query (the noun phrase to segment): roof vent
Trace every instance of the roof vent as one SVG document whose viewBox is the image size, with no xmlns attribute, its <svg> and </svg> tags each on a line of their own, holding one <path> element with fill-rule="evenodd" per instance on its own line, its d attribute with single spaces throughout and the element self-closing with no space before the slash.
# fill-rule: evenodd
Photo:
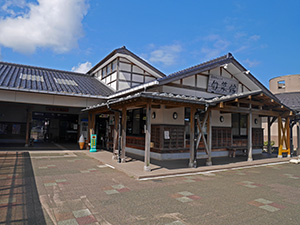
<svg viewBox="0 0 300 225">
<path fill-rule="evenodd" d="M 54 78 L 55 82 L 59 84 L 67 85 L 74 86 L 78 86 L 78 84 L 73 80 L 66 79 Z"/>
<path fill-rule="evenodd" d="M 44 80 L 43 76 L 36 75 L 26 74 L 21 73 L 20 75 L 20 79 L 24 80 L 28 80 L 40 82 L 44 82 Z"/>
</svg>

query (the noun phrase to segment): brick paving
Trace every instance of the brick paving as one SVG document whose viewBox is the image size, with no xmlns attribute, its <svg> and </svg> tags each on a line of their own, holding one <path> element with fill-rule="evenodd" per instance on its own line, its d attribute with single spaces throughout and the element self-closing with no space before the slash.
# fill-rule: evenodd
<svg viewBox="0 0 300 225">
<path fill-rule="evenodd" d="M 188 175 L 179 177 L 157 178 L 145 181 L 140 181 L 91 157 L 83 151 L 74 151 L 72 152 L 16 152 L 0 152 L 0 224 L 76 224 L 80 225 L 89 224 L 167 224 L 171 225 L 204 224 L 300 224 L 300 186 L 299 182 L 300 172 L 299 164 L 284 164 L 211 173 Z"/>
</svg>

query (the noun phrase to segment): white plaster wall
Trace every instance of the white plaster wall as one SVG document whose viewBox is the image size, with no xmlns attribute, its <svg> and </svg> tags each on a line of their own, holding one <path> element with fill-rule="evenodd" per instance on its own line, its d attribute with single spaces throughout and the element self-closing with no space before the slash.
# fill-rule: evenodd
<svg viewBox="0 0 300 225">
<path fill-rule="evenodd" d="M 191 86 L 195 87 L 195 76 L 193 75 L 189 77 L 183 79 L 183 85 Z"/>
<path fill-rule="evenodd" d="M 215 110 L 212 110 L 212 121 L 211 119 L 212 126 L 221 127 L 231 127 L 232 125 L 231 117 L 231 113 L 222 113 L 222 115 L 219 111 Z M 222 123 L 220 120 L 220 116 L 223 116 L 224 117 L 224 121 Z"/>
<path fill-rule="evenodd" d="M 147 77 L 146 75 L 145 79 L 145 83 L 146 83 L 155 79 L 156 78 L 151 77 Z"/>
<path fill-rule="evenodd" d="M 201 75 L 197 75 L 197 87 L 200 88 L 207 89 L 208 77 L 206 76 Z"/>
<path fill-rule="evenodd" d="M 252 117 L 252 127 L 255 128 L 261 128 L 262 126 L 261 117 L 258 116 L 260 115 L 257 115 L 253 114 Z M 255 123 L 255 119 L 257 119 L 258 123 L 256 125 Z"/>
<path fill-rule="evenodd" d="M 134 65 L 133 67 L 133 71 L 134 73 L 138 73 L 142 74 L 145 72 L 143 70 L 138 67 Z"/>
<path fill-rule="evenodd" d="M 151 119 L 151 123 L 154 124 L 160 124 L 179 125 L 184 125 L 184 108 L 176 108 L 166 109 L 163 104 L 160 109 L 152 109 L 152 113 L 154 112 L 156 113 L 156 117 L 155 119 Z M 178 115 L 178 117 L 177 119 L 173 119 L 173 114 L 175 111 Z"/>
<path fill-rule="evenodd" d="M 129 64 L 120 62 L 120 70 L 129 71 L 131 71 L 131 65 Z"/>
<path fill-rule="evenodd" d="M 100 99 L 96 99 L 79 97 L 63 96 L 46 94 L 32 93 L 28 92 L 6 91 L 0 90 L 0 101 L 11 102 L 23 103 L 34 104 L 49 105 L 53 105 L 71 107 L 80 107 L 84 108 L 93 105 L 103 102 L 104 101 Z"/>
</svg>

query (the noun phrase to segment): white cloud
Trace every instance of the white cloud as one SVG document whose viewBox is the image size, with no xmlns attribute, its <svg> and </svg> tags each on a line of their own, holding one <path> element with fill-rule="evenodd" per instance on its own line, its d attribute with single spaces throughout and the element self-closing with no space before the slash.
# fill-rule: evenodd
<svg viewBox="0 0 300 225">
<path fill-rule="evenodd" d="M 260 39 L 260 36 L 258 35 L 252 35 L 252 37 L 251 35 L 249 39 L 253 41 L 256 41 Z"/>
<path fill-rule="evenodd" d="M 4 9 L 11 15 L 9 16 L 0 18 L 0 45 L 13 49 L 13 50 L 25 53 L 33 53 L 38 47 L 46 48 L 50 48 L 57 52 L 65 52 L 77 46 L 77 41 L 82 35 L 82 26 L 81 22 L 83 18 L 87 13 L 88 5 L 85 0 L 37 0 L 39 4 L 27 3 L 26 4 L 28 11 L 20 15 L 11 10 L 12 6 L 8 4 L 4 5 Z"/>
<path fill-rule="evenodd" d="M 227 40 L 223 38 L 222 39 L 219 35 L 213 34 L 211 35 L 209 35 L 203 38 L 204 41 L 206 41 L 204 45 L 201 49 L 201 53 L 205 54 L 204 55 L 204 59 L 207 60 L 220 56 L 220 54 L 226 52 L 231 43 Z"/>
<path fill-rule="evenodd" d="M 173 44 L 173 45 L 162 46 L 157 49 L 152 51 L 150 54 L 150 56 L 149 61 L 153 63 L 157 62 L 162 63 L 166 66 L 170 66 L 175 64 L 180 52 L 182 52 L 182 48 L 181 45 L 177 44 Z M 153 45 L 152 47 L 154 47 Z"/>
<path fill-rule="evenodd" d="M 86 62 L 84 63 L 79 64 L 76 66 L 72 67 L 72 70 L 73 72 L 84 73 L 88 72 L 92 67 L 92 63 L 90 62 Z"/>
<path fill-rule="evenodd" d="M 260 64 L 260 62 L 256 60 L 253 60 L 247 59 L 243 61 L 249 68 L 254 67 L 255 67 Z"/>
</svg>

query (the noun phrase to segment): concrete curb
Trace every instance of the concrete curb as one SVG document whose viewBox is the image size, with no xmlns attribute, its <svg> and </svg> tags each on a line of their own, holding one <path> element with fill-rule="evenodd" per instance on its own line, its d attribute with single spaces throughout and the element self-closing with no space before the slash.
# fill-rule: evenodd
<svg viewBox="0 0 300 225">
<path fill-rule="evenodd" d="M 152 164 L 149 166 L 153 169 L 149 172 L 144 171 L 143 166 L 144 168 L 144 162 L 140 161 L 132 161 L 125 163 L 117 163 L 117 161 L 112 159 L 112 153 L 103 151 L 101 151 L 94 153 L 86 152 L 87 155 L 91 157 L 96 159 L 104 164 L 112 165 L 116 169 L 126 174 L 130 177 L 132 177 L 138 180 L 154 179 L 156 178 L 170 176 L 178 176 L 191 175 L 199 173 L 206 173 L 214 171 L 215 172 L 224 170 L 237 169 L 241 169 L 249 167 L 264 165 L 276 164 L 282 162 L 287 162 L 292 158 L 275 158 L 259 159 L 249 162 L 248 161 L 238 162 L 220 165 L 204 166 L 199 167 L 195 168 L 185 168 L 171 169 L 163 168 L 159 166 Z"/>
</svg>

